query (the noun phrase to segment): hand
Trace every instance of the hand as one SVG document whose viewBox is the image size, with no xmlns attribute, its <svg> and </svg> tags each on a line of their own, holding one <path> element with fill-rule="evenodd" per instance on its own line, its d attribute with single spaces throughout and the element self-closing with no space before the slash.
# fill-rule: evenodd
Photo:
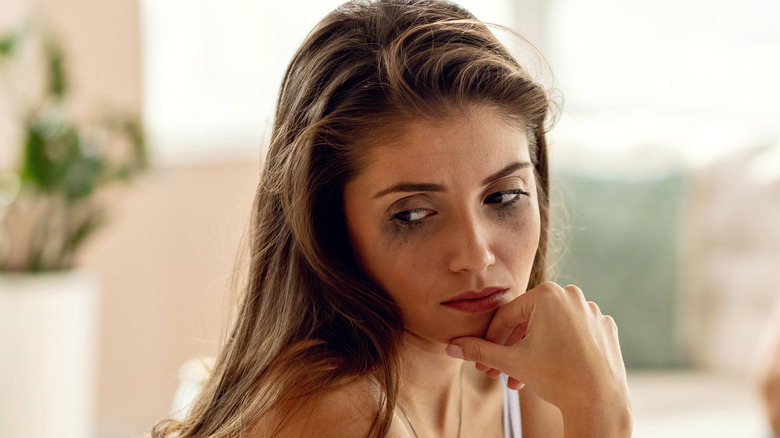
<svg viewBox="0 0 780 438">
<path fill-rule="evenodd" d="M 630 407 L 625 369 L 618 340 L 616 325 L 611 317 L 602 315 L 596 303 L 586 301 L 581 290 L 575 286 L 562 287 L 547 281 L 497 310 L 484 339 L 469 337 L 455 339 L 447 348 L 448 354 L 484 365 L 479 368 L 491 375 L 498 370 L 510 376 L 510 386 L 516 388 L 524 385 L 548 402 L 558 407 L 561 411 L 567 436 L 575 436 L 577 430 L 593 437 L 596 431 L 607 434 L 598 436 L 623 436 L 608 431 L 631 431 Z"/>
</svg>

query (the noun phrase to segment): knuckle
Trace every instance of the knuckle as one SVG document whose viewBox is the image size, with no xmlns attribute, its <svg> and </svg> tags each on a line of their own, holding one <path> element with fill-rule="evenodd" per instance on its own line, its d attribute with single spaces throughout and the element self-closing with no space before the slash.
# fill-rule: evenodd
<svg viewBox="0 0 780 438">
<path fill-rule="evenodd" d="M 606 315 L 602 318 L 604 318 L 605 323 L 610 331 L 613 333 L 617 334 L 618 332 L 618 327 L 614 319 L 614 318 L 609 315 Z"/>
<path fill-rule="evenodd" d="M 577 285 L 569 284 L 562 289 L 567 293 L 568 296 L 586 302 L 584 293 Z"/>
<path fill-rule="evenodd" d="M 552 299 L 556 299 L 563 293 L 564 289 L 558 284 L 553 282 L 548 281 L 540 284 L 540 294 L 543 298 Z"/>
<path fill-rule="evenodd" d="M 484 361 L 484 355 L 481 348 L 477 344 L 467 347 L 469 360 L 474 362 L 483 363 Z"/>
<path fill-rule="evenodd" d="M 562 290 L 561 286 L 554 282 L 550 281 L 546 281 L 538 285 L 536 289 L 541 296 L 547 296 L 547 295 L 560 293 Z"/>
</svg>

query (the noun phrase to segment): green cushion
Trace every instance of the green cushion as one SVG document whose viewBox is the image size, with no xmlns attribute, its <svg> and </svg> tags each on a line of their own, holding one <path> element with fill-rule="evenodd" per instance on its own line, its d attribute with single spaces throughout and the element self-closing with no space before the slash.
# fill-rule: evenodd
<svg viewBox="0 0 780 438">
<path fill-rule="evenodd" d="M 563 247 L 551 272 L 551 279 L 562 284 L 572 283 L 581 287 L 587 298 L 600 306 L 602 313 L 612 315 L 618 326 L 622 351 L 627 367 L 638 368 L 661 367 L 666 368 L 684 365 L 685 360 L 678 323 L 678 306 L 680 299 L 679 236 L 687 179 L 683 172 L 668 173 L 663 175 L 599 174 L 564 169 L 553 175 L 558 197 L 553 194 L 553 215 L 563 216 L 564 230 Z M 562 215 L 561 201 L 567 212 Z"/>
</svg>

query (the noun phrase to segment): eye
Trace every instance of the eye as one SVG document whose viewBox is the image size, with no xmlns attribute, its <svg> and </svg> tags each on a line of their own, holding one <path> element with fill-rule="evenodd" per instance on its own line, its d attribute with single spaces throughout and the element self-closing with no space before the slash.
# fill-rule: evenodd
<svg viewBox="0 0 780 438">
<path fill-rule="evenodd" d="M 510 204 L 519 200 L 521 196 L 530 196 L 530 193 L 519 189 L 513 189 L 493 193 L 487 196 L 484 201 L 487 204 Z"/>
<path fill-rule="evenodd" d="M 422 220 L 428 217 L 432 216 L 436 214 L 436 212 L 430 209 L 424 208 L 416 208 L 399 212 L 393 215 L 391 219 L 404 226 L 414 226 L 420 224 Z"/>
</svg>

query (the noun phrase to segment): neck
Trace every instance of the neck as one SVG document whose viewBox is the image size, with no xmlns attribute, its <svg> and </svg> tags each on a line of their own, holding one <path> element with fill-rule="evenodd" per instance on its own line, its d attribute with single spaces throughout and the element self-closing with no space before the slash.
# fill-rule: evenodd
<svg viewBox="0 0 780 438">
<path fill-rule="evenodd" d="M 463 361 L 449 357 L 444 351 L 445 345 L 420 339 L 412 334 L 406 333 L 400 354 L 402 363 L 401 376 L 402 387 L 399 403 L 420 436 L 457 436 L 462 421 Z"/>
</svg>

